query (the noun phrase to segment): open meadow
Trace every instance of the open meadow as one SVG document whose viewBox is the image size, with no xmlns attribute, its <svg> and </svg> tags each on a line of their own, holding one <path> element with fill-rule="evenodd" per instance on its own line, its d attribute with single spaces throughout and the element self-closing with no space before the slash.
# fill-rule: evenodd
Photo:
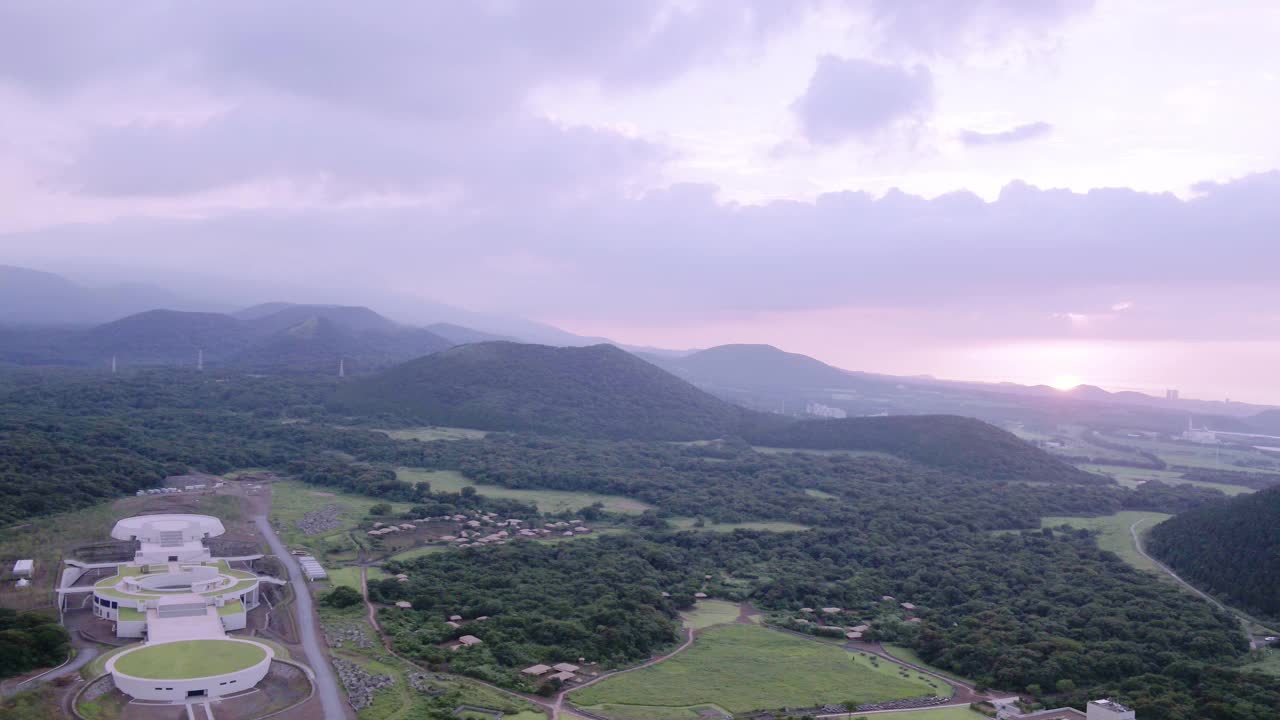
<svg viewBox="0 0 1280 720">
<path fill-rule="evenodd" d="M 1046 517 L 1041 519 L 1041 528 L 1055 528 L 1065 524 L 1071 527 L 1094 530 L 1099 533 L 1097 540 L 1100 548 L 1114 553 L 1129 564 L 1138 569 L 1156 572 L 1161 572 L 1153 562 L 1140 554 L 1134 546 L 1130 528 L 1136 522 L 1140 522 L 1138 528 L 1139 534 L 1171 516 L 1163 513 L 1132 511 L 1123 511 L 1113 515 L 1087 518 L 1075 517 Z"/>
<path fill-rule="evenodd" d="M 1222 483 L 1216 483 L 1184 479 L 1181 471 L 1149 469 L 1100 464 L 1080 464 L 1079 467 L 1084 470 L 1109 476 L 1125 487 L 1134 488 L 1145 482 L 1154 480 L 1173 485 L 1183 484 L 1219 490 L 1230 496 L 1253 492 L 1253 488 Z"/>
<path fill-rule="evenodd" d="M 739 604 L 719 600 L 706 599 L 698 601 L 693 609 L 680 613 L 683 626 L 690 629 L 699 630 L 716 625 L 732 623 L 736 621 L 740 614 L 740 608 Z"/>
<path fill-rule="evenodd" d="M 549 513 L 572 512 L 600 502 L 608 512 L 638 515 L 651 508 L 649 504 L 627 497 L 586 492 L 570 491 L 516 489 L 499 486 L 473 483 L 457 471 L 438 471 L 403 467 L 397 469 L 397 477 L 408 482 L 428 482 L 435 492 L 458 492 L 464 487 L 474 487 L 478 494 L 490 497 L 511 499 L 536 505 L 540 512 Z"/>
<path fill-rule="evenodd" d="M 348 548 L 352 544 L 345 532 L 356 527 L 359 521 L 367 516 L 369 509 L 383 501 L 372 497 L 328 490 L 293 480 L 283 480 L 271 484 L 272 492 L 271 518 L 283 541 L 290 546 L 305 545 L 316 551 L 326 548 Z M 297 524 L 309 513 L 318 512 L 331 505 L 338 506 L 338 526 L 322 533 L 307 536 Z M 406 503 L 390 503 L 394 513 L 401 513 L 413 507 Z"/>
<path fill-rule="evenodd" d="M 785 707 L 803 707 L 842 702 L 864 703 L 942 693 L 943 689 L 935 688 L 901 666 L 882 660 L 875 662 L 837 647 L 753 625 L 736 624 L 711 627 L 699 634 L 692 647 L 656 665 L 607 679 L 568 696 L 576 704 L 596 712 L 600 706 L 632 708 L 619 716 L 634 717 L 685 717 L 678 710 L 712 704 L 734 713 Z"/>
</svg>

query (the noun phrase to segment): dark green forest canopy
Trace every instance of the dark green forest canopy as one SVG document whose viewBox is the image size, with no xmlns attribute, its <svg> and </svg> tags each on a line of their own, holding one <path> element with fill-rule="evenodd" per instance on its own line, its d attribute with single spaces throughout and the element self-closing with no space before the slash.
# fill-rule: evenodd
<svg viewBox="0 0 1280 720">
<path fill-rule="evenodd" d="M 1143 718 L 1264 718 L 1267 714 L 1221 714 L 1211 709 L 1211 691 L 1184 679 L 1208 673 L 1207 664 L 1230 663 L 1248 648 L 1232 617 L 1098 549 L 1089 533 L 1044 531 L 996 535 L 953 528 L 928 540 L 883 544 L 861 531 L 677 533 L 608 537 L 549 546 L 533 543 L 433 555 L 388 567 L 409 574 L 410 582 L 383 581 L 370 585 L 376 600 L 410 599 L 414 611 L 384 614 L 399 651 L 510 686 L 520 681 L 511 670 L 530 664 L 581 657 L 611 665 L 636 661 L 675 643 L 679 611 L 699 591 L 792 616 L 802 607 L 834 606 L 849 609 L 854 619 L 873 621 L 873 638 L 913 644 L 928 662 L 1003 689 L 1021 690 L 1031 684 L 1076 702 L 1124 677 L 1131 680 L 1120 697 L 1134 702 Z M 1280 698 L 1257 676 L 1231 676 L 1240 701 L 1272 713 L 1280 709 Z M 1169 683 L 1190 702 L 1174 714 L 1158 710 L 1148 686 Z M 485 641 L 478 647 L 450 654 L 439 645 L 465 632 Z M 923 624 L 903 623 L 896 602 L 880 602 L 884 594 L 916 605 Z M 451 614 L 490 619 L 455 630 L 443 623 Z"/>
<path fill-rule="evenodd" d="M 1280 618 L 1280 486 L 1210 504 L 1174 517 L 1154 527 L 1148 543 L 1149 550 L 1185 578 L 1249 611 L 1274 618 Z"/>
<path fill-rule="evenodd" d="M 758 518 L 786 520 L 812 525 L 876 528 L 897 537 L 952 525 L 983 529 L 1033 528 L 1044 515 L 1105 515 L 1129 508 L 1177 512 L 1222 494 L 1197 488 L 1150 483 L 1136 490 L 1094 483 L 1094 476 L 1085 475 L 1088 485 L 989 481 L 892 458 L 838 454 L 760 453 L 741 443 L 692 444 L 622 442 L 515 435 L 492 435 L 482 440 L 420 443 L 421 453 L 412 465 L 460 471 L 475 481 L 517 488 L 583 490 L 634 497 L 649 502 L 668 515 L 705 517 L 725 523 Z M 837 496 L 836 500 L 820 499 L 804 493 L 807 488 Z"/>
</svg>

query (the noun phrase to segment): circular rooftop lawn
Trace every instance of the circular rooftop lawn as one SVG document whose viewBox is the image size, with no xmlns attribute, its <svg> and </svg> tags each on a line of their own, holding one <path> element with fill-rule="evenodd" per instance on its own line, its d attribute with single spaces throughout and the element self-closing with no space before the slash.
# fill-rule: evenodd
<svg viewBox="0 0 1280 720">
<path fill-rule="evenodd" d="M 181 641 L 150 645 L 120 655 L 115 659 L 114 670 L 133 677 L 153 679 L 188 679 L 223 675 L 243 670 L 256 665 L 267 657 L 267 651 L 263 646 L 253 643 L 221 639 Z"/>
</svg>

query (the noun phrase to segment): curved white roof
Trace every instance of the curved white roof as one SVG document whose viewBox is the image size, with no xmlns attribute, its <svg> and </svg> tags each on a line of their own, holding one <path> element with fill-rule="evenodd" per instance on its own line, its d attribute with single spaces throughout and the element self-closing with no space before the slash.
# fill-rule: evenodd
<svg viewBox="0 0 1280 720">
<path fill-rule="evenodd" d="M 219 519 L 211 516 L 190 514 L 158 514 L 129 517 L 118 521 L 110 534 L 114 539 L 127 540 L 135 537 L 144 542 L 159 542 L 161 533 L 181 533 L 184 539 L 197 539 L 203 537 L 215 537 L 225 533 L 225 528 Z"/>
</svg>

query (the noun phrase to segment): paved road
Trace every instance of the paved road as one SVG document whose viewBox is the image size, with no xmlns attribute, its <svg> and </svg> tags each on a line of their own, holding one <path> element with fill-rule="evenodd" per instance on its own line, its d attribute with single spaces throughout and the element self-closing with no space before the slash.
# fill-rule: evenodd
<svg viewBox="0 0 1280 720">
<path fill-rule="evenodd" d="M 43 684 L 59 678 L 77 673 L 85 665 L 98 656 L 100 651 L 96 645 L 86 642 L 79 638 L 78 633 L 72 631 L 71 636 L 72 645 L 78 650 L 77 656 L 69 662 L 45 673 L 31 678 L 20 683 L 7 684 L 0 687 L 0 696 L 8 696 L 21 692 L 32 690 Z"/>
<path fill-rule="evenodd" d="M 312 598 L 306 581 L 295 559 L 290 555 L 265 516 L 256 516 L 254 521 L 274 554 L 279 558 L 286 568 L 295 592 L 296 617 L 299 623 L 299 632 L 301 643 L 309 665 L 313 671 L 317 694 L 320 700 L 326 720 L 337 720 L 349 717 L 348 706 L 344 701 L 338 688 L 338 683 L 324 650 L 319 643 L 320 632 L 315 620 Z"/>
<path fill-rule="evenodd" d="M 1150 561 L 1157 567 L 1179 584 L 1237 619 L 1241 624 L 1252 648 L 1256 649 L 1258 644 L 1252 633 L 1252 624 L 1249 618 L 1235 611 L 1213 597 L 1202 591 L 1183 579 L 1162 562 L 1148 554 L 1142 546 L 1138 532 L 1138 526 L 1147 519 L 1139 519 L 1129 527 L 1134 547 L 1139 554 Z"/>
</svg>

